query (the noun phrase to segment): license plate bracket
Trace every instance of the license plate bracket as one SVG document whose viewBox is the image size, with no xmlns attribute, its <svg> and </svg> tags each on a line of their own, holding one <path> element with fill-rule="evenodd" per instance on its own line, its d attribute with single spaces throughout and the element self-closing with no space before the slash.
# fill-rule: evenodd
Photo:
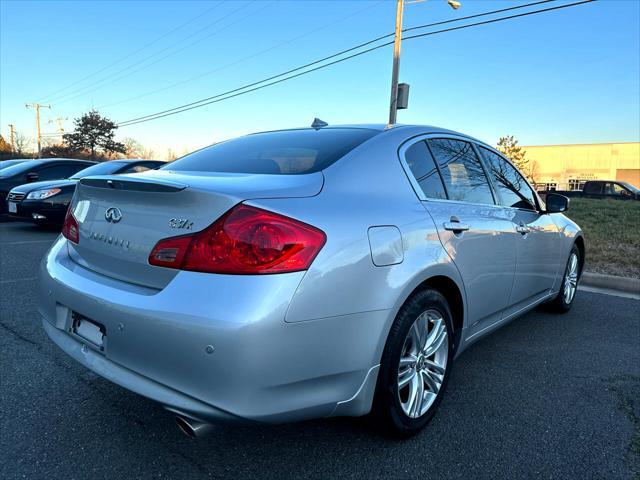
<svg viewBox="0 0 640 480">
<path fill-rule="evenodd" d="M 104 350 L 106 337 L 106 328 L 102 325 L 81 315 L 76 312 L 72 312 L 72 324 L 71 331 L 76 335 L 87 341 L 93 346 L 101 350 Z"/>
</svg>

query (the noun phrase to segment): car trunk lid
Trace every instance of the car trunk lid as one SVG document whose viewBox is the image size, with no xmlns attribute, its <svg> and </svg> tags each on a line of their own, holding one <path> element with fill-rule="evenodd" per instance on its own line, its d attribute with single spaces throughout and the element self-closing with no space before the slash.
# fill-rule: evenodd
<svg viewBox="0 0 640 480">
<path fill-rule="evenodd" d="M 282 198 L 315 196 L 322 190 L 323 177 L 321 172 L 303 175 L 277 175 L 194 172 L 177 174 L 172 172 L 154 171 L 136 175 L 120 176 L 100 176 L 84 178 L 79 182 L 72 209 L 79 226 L 80 239 L 78 244 L 69 242 L 69 255 L 75 262 L 91 270 L 116 279 L 161 290 L 177 274 L 176 270 L 150 265 L 148 261 L 149 254 L 157 242 L 164 238 L 192 233 L 206 228 L 231 208 L 242 201 L 259 198 Z"/>
</svg>

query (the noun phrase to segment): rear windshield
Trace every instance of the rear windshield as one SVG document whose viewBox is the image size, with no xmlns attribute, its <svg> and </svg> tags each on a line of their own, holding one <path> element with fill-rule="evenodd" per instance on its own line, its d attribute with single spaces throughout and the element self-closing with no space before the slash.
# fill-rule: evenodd
<svg viewBox="0 0 640 480">
<path fill-rule="evenodd" d="M 3 161 L 0 161 L 0 170 L 2 170 L 11 166 L 19 164 L 24 162 L 26 160 L 7 160 Z"/>
<path fill-rule="evenodd" d="M 24 173 L 28 170 L 32 168 L 36 167 L 42 164 L 42 161 L 33 160 L 32 161 L 28 161 L 13 165 L 6 168 L 0 170 L 0 177 L 9 177 L 18 174 Z"/>
<path fill-rule="evenodd" d="M 314 129 L 271 132 L 249 135 L 210 146 L 181 158 L 162 168 L 173 171 L 193 171 L 269 174 L 303 174 L 315 172 L 325 169 L 356 147 L 380 132 L 370 129 L 344 128 Z"/>
<path fill-rule="evenodd" d="M 74 179 L 80 179 L 86 176 L 95 175 L 102 175 L 111 174 L 115 172 L 124 166 L 126 162 L 109 161 L 100 163 L 81 170 L 73 175 L 71 178 Z"/>
</svg>

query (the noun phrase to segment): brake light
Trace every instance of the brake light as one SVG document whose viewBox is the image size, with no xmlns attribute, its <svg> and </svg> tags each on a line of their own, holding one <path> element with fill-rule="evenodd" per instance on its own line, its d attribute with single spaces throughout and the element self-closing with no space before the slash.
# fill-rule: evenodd
<svg viewBox="0 0 640 480">
<path fill-rule="evenodd" d="M 171 268 L 193 271 L 229 274 L 265 274 L 291 272 L 309 269 L 310 265 L 325 243 L 326 235 L 319 229 L 291 218 L 251 206 L 239 205 L 229 211 L 206 229 L 197 233 L 160 240 L 153 249 L 149 257 L 149 264 Z"/>
<path fill-rule="evenodd" d="M 62 230 L 62 235 L 73 243 L 78 244 L 79 242 L 79 227 L 77 221 L 74 216 L 72 212 L 71 205 L 67 211 L 64 222 Z"/>
</svg>

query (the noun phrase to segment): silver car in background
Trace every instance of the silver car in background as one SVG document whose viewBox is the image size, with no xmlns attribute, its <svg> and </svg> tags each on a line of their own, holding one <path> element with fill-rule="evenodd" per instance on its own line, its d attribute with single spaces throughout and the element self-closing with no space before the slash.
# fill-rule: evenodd
<svg viewBox="0 0 640 480">
<path fill-rule="evenodd" d="M 46 333 L 60 348 L 88 368 L 119 385 L 157 401 L 177 416 L 178 425 L 188 434 L 198 436 L 216 422 L 287 422 L 320 417 L 372 415 L 376 422 L 399 434 L 413 434 L 427 423 L 440 403 L 456 356 L 471 343 L 542 303 L 561 313 L 572 307 L 584 259 L 585 243 L 580 228 L 561 213 L 569 206 L 567 198 L 549 193 L 544 204 L 521 174 L 495 149 L 468 136 L 435 127 L 362 125 L 277 131 L 248 135 L 194 152 L 161 169 L 130 176 L 98 176 L 80 180 L 61 235 L 42 262 L 39 307 Z"/>
</svg>

